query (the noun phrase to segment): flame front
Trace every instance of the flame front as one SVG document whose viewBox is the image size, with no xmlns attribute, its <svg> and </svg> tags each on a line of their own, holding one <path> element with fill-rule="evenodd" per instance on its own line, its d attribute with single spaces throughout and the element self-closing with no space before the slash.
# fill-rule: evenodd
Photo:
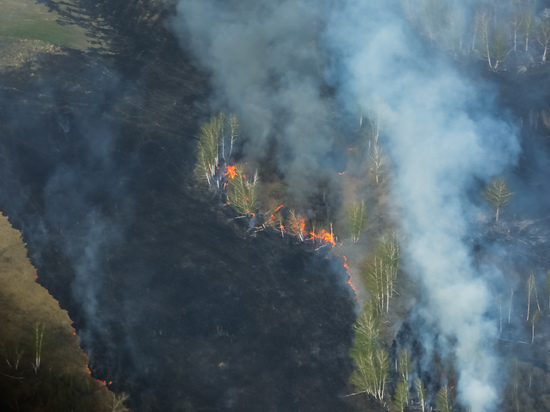
<svg viewBox="0 0 550 412">
<path fill-rule="evenodd" d="M 234 179 L 235 178 L 237 173 L 236 170 L 236 166 L 227 165 L 226 168 L 227 169 L 225 175 L 232 179 Z"/>
<path fill-rule="evenodd" d="M 352 277 L 350 271 L 349 265 L 347 264 L 347 260 L 346 256 L 343 256 L 344 262 L 344 267 L 346 270 L 347 275 L 348 273 L 349 280 L 348 278 L 348 283 L 353 290 L 355 294 L 356 298 L 357 296 L 357 291 L 352 282 Z"/>
</svg>

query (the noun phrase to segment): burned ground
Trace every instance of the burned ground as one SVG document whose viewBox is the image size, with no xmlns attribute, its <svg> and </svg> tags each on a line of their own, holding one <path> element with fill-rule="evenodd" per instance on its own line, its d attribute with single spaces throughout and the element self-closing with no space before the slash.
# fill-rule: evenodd
<svg viewBox="0 0 550 412">
<path fill-rule="evenodd" d="M 340 395 L 345 394 L 351 364 L 347 354 L 351 343 L 355 306 L 342 263 L 329 261 L 274 233 L 260 233 L 253 239 L 237 217 L 193 186 L 192 173 L 198 123 L 207 116 L 205 102 L 208 92 L 207 76 L 193 67 L 161 25 L 137 17 L 149 13 L 135 4 L 120 18 L 118 10 L 109 10 L 117 37 L 110 55 L 64 49 L 62 55 L 45 54 L 21 67 L 0 72 L 0 158 L 0 206 L 28 243 L 31 260 L 38 269 L 39 280 L 69 313 L 91 359 L 90 367 L 97 378 L 113 381 L 112 389 L 130 393 L 129 405 L 136 411 L 219 410 L 346 410 Z M 110 3 L 105 1 L 93 9 L 106 11 Z M 139 34 L 144 20 L 149 31 Z"/>
</svg>

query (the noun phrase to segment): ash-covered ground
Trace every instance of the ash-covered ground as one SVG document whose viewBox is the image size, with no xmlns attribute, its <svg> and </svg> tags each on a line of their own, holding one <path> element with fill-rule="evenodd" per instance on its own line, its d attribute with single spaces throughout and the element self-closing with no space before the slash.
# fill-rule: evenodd
<svg viewBox="0 0 550 412">
<path fill-rule="evenodd" d="M 300 410 L 331 411 L 348 409 L 340 396 L 345 394 L 352 366 L 348 356 L 356 307 L 342 262 L 328 260 L 273 232 L 248 236 L 246 224 L 208 195 L 195 191 L 192 174 L 198 126 L 210 115 L 205 103 L 208 92 L 207 76 L 197 71 L 160 24 L 140 18 L 149 13 L 136 3 L 115 6 L 99 2 L 96 8 L 111 14 L 113 29 L 109 29 L 114 53 L 65 51 L 58 55 L 45 55 L 23 66 L 0 73 L 0 207 L 28 243 L 32 263 L 38 268 L 39 280 L 69 313 L 91 359 L 90 368 L 97 378 L 112 382 L 112 389 L 130 393 L 129 407 L 136 411 Z"/>
</svg>

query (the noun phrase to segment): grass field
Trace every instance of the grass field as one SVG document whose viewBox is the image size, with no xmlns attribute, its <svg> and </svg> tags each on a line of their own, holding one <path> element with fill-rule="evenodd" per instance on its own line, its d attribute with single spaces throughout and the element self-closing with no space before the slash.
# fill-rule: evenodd
<svg viewBox="0 0 550 412">
<path fill-rule="evenodd" d="M 39 40 L 46 43 L 61 46 L 82 50 L 86 50 L 93 46 L 91 42 L 92 39 L 87 36 L 85 29 L 74 24 L 67 20 L 63 20 L 59 13 L 55 11 L 50 11 L 48 7 L 33 0 L 0 0 L 0 37 L 33 40 Z M 69 8 L 71 0 L 62 3 L 62 7 Z M 71 13 L 78 13 L 75 8 L 71 8 Z"/>
<path fill-rule="evenodd" d="M 0 214 L 0 326 L 0 406 L 0 410 L 55 411 L 77 410 L 84 412 L 100 412 L 113 410 L 114 394 L 102 383 L 92 378 L 88 373 L 87 364 L 88 359 L 79 346 L 79 339 L 74 333 L 71 320 L 66 311 L 60 308 L 58 302 L 40 285 L 36 282 L 36 271 L 27 258 L 27 252 L 20 233 L 12 227 L 7 218 Z M 20 405 L 17 409 L 13 407 L 5 408 L 10 405 Z"/>
</svg>

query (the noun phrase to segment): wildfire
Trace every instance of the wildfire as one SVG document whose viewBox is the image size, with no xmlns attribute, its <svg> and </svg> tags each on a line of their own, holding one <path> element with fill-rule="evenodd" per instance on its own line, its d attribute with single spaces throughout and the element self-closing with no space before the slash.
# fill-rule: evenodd
<svg viewBox="0 0 550 412">
<path fill-rule="evenodd" d="M 321 230 L 318 235 L 313 232 L 309 232 L 307 240 L 320 240 L 326 243 L 327 244 L 331 244 L 333 248 L 336 245 L 334 233 L 330 232 L 328 232 L 325 230 Z"/>
<path fill-rule="evenodd" d="M 341 175 L 345 175 L 345 171 L 344 172 L 340 172 L 337 174 Z"/>
<path fill-rule="evenodd" d="M 343 255 L 344 261 L 344 268 L 345 268 L 349 278 L 348 281 L 348 283 L 354 292 L 356 297 L 357 297 L 357 291 L 352 283 L 352 277 L 350 271 L 349 265 L 347 263 L 347 258 L 344 256 Z"/>
<path fill-rule="evenodd" d="M 227 165 L 227 169 L 225 175 L 232 179 L 234 179 L 235 178 L 237 173 L 236 170 L 236 166 Z"/>
</svg>

